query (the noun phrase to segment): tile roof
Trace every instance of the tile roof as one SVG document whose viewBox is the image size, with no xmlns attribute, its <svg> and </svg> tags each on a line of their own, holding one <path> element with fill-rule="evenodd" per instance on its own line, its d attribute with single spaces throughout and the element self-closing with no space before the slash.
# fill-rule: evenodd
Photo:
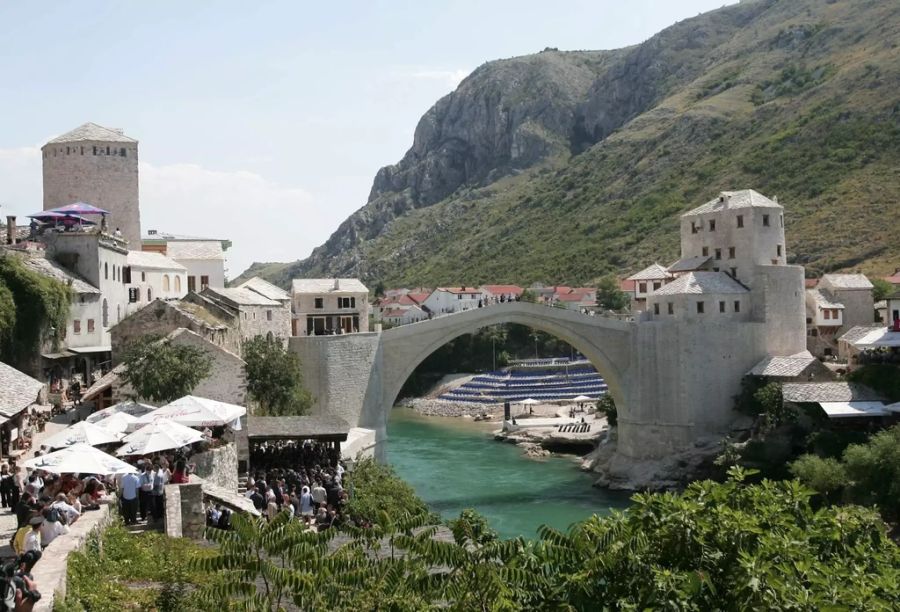
<svg viewBox="0 0 900 612">
<path fill-rule="evenodd" d="M 811 289 L 816 287 L 817 286 L 820 279 L 811 278 L 806 278 L 808 279 L 804 279 L 804 284 L 806 289 Z"/>
<path fill-rule="evenodd" d="M 822 277 L 822 281 L 827 283 L 832 287 L 836 289 L 872 289 L 873 285 L 864 274 L 827 274 Z"/>
<path fill-rule="evenodd" d="M 508 295 L 519 296 L 524 292 L 524 288 L 514 285 L 482 285 L 480 289 L 494 295 Z"/>
<path fill-rule="evenodd" d="M 466 287 L 441 287 L 437 289 L 448 292 L 452 294 L 480 294 L 480 290 L 475 287 L 464 286 Z"/>
<path fill-rule="evenodd" d="M 32 404 L 37 403 L 39 394 L 45 385 L 41 382 L 4 363 L 0 362 L 0 415 L 11 418 Z"/>
<path fill-rule="evenodd" d="M 333 279 L 335 278 L 315 279 L 302 279 L 292 279 L 292 294 L 303 293 L 368 293 L 368 289 L 357 279 L 345 278 Z M 336 280 L 338 284 L 338 289 L 334 287 Z"/>
<path fill-rule="evenodd" d="M 695 294 L 740 294 L 747 293 L 748 289 L 724 272 L 714 272 L 699 271 L 686 273 L 652 293 L 651 296 L 666 295 Z"/>
<path fill-rule="evenodd" d="M 865 401 L 882 401 L 886 399 L 870 388 L 856 383 L 840 382 L 824 382 L 820 383 L 785 383 L 782 387 L 783 400 L 798 403 L 803 403 Z"/>
<path fill-rule="evenodd" d="M 276 417 L 249 415 L 247 419 L 247 438 L 296 438 L 322 436 L 342 436 L 346 438 L 350 428 L 347 422 L 338 417 L 327 415 L 294 416 Z"/>
<path fill-rule="evenodd" d="M 237 286 L 240 288 L 248 289 L 260 294 L 269 299 L 278 301 L 283 300 L 289 300 L 290 296 L 287 292 L 280 288 L 259 277 L 254 277 Z"/>
<path fill-rule="evenodd" d="M 76 128 L 49 141 L 47 144 L 68 143 L 72 142 L 89 141 L 111 142 L 134 143 L 139 142 L 132 138 L 125 136 L 122 129 L 116 128 L 107 128 L 94 123 L 88 122 Z"/>
<path fill-rule="evenodd" d="M 845 341 L 851 344 L 853 344 L 865 337 L 872 331 L 885 328 L 883 326 L 875 325 L 869 326 L 854 326 L 848 330 L 837 339 L 840 341 Z"/>
<path fill-rule="evenodd" d="M 698 256 L 694 257 L 689 257 L 681 259 L 669 266 L 668 271 L 672 273 L 677 272 L 684 272 L 698 270 L 711 261 L 712 257 L 710 256 Z"/>
<path fill-rule="evenodd" d="M 816 359 L 810 355 L 808 356 L 772 357 L 768 357 L 764 359 L 748 372 L 749 375 L 758 376 L 766 376 L 793 377 L 801 375 L 807 367 L 814 363 Z"/>
<path fill-rule="evenodd" d="M 830 309 L 843 309 L 844 305 L 841 303 L 836 301 L 830 293 L 823 289 L 816 288 L 806 290 L 807 295 L 812 297 L 818 307 Z"/>
<path fill-rule="evenodd" d="M 432 293 L 418 292 L 412 292 L 406 295 L 412 300 L 418 304 L 422 304 L 430 295 Z"/>
<path fill-rule="evenodd" d="M 218 296 L 238 305 L 255 306 L 283 306 L 280 302 L 268 298 L 250 289 L 244 288 L 221 288 L 207 287 L 201 292 L 205 295 L 212 294 L 213 299 Z"/>
<path fill-rule="evenodd" d="M 22 263 L 28 268 L 35 272 L 70 285 L 75 292 L 79 294 L 93 294 L 98 295 L 101 293 L 99 289 L 95 287 L 81 277 L 65 268 L 53 261 L 40 256 L 28 256 L 21 259 Z"/>
<path fill-rule="evenodd" d="M 723 210 L 757 207 L 764 208 L 775 208 L 779 209 L 783 208 L 781 205 L 756 191 L 751 189 L 735 191 L 724 191 L 716 198 L 702 205 L 683 214 L 682 217 L 715 212 Z"/>
<path fill-rule="evenodd" d="M 878 327 L 880 328 L 869 329 L 867 333 L 851 342 L 855 348 L 862 349 L 866 349 L 882 347 L 889 347 L 893 348 L 900 347 L 900 332 L 896 332 L 887 327 Z"/>
<path fill-rule="evenodd" d="M 168 242 L 166 246 L 166 253 L 169 258 L 176 260 L 224 260 L 225 256 L 222 248 L 221 241 L 215 240 L 205 240 L 191 241 L 176 241 Z"/>
<path fill-rule="evenodd" d="M 627 280 L 637 281 L 644 280 L 659 280 L 671 278 L 672 274 L 663 266 L 657 263 L 653 263 L 653 264 L 629 277 Z"/>
<path fill-rule="evenodd" d="M 619 280 L 619 287 L 620 291 L 627 292 L 634 291 L 635 287 L 635 281 L 629 279 Z"/>
<path fill-rule="evenodd" d="M 140 251 L 128 251 L 127 264 L 132 267 L 149 269 L 186 271 L 186 268 L 172 259 L 158 252 Z"/>
</svg>

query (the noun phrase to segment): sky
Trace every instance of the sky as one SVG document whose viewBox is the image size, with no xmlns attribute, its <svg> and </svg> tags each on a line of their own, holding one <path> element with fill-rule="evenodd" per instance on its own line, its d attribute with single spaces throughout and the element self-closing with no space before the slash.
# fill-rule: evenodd
<svg viewBox="0 0 900 612">
<path fill-rule="evenodd" d="M 416 122 L 433 103 L 453 90 L 466 75 L 486 61 L 537 52 L 546 47 L 565 49 L 613 49 L 641 42 L 672 23 L 724 5 L 724 0 L 570 0 L 503 0 L 298 2 L 294 1 L 138 2 L 87 0 L 47 2 L 0 2 L 0 215 L 26 215 L 42 209 L 41 146 L 49 139 L 88 122 L 121 129 L 139 141 L 141 229 L 231 239 L 227 273 L 234 278 L 254 261 L 291 261 L 304 258 L 330 235 L 346 217 L 365 204 L 377 169 L 399 161 L 412 142 Z"/>
</svg>

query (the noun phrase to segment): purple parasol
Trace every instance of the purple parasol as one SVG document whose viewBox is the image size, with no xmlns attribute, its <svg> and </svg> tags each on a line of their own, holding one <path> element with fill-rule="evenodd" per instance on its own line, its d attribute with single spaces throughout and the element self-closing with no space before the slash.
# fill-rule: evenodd
<svg viewBox="0 0 900 612">
<path fill-rule="evenodd" d="M 87 203 L 81 202 L 77 202 L 75 203 L 52 209 L 46 212 L 54 212 L 64 214 L 69 214 L 84 215 L 95 214 L 104 215 L 109 214 L 109 211 L 104 210 Z"/>
<path fill-rule="evenodd" d="M 95 222 L 74 214 L 67 214 L 51 211 L 45 211 L 27 216 L 31 218 L 50 223 L 55 222 L 61 222 L 65 223 L 67 220 L 71 220 L 75 222 L 79 222 L 86 225 L 95 225 Z"/>
</svg>

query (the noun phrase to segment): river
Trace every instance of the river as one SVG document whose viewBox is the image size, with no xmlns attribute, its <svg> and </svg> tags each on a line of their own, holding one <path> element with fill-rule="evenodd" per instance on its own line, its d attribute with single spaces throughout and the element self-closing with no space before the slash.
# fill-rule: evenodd
<svg viewBox="0 0 900 612">
<path fill-rule="evenodd" d="M 475 423 L 470 420 L 422 416 L 409 409 L 394 408 L 388 424 L 388 460 L 400 477 L 412 485 L 417 493 L 432 509 L 446 518 L 455 518 L 463 508 L 474 508 L 488 519 L 489 523 L 504 539 L 519 536 L 534 538 L 540 525 L 546 524 L 564 531 L 569 525 L 593 514 L 608 514 L 611 508 L 626 508 L 629 503 L 627 493 L 608 491 L 591 487 L 592 477 L 580 471 L 572 458 L 554 457 L 538 460 L 525 458 L 515 445 L 494 441 L 490 435 L 498 424 Z"/>
</svg>

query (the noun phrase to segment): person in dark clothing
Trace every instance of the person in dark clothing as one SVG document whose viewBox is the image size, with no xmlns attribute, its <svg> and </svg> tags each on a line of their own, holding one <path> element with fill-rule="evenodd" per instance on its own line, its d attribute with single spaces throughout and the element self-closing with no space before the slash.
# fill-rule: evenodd
<svg viewBox="0 0 900 612">
<path fill-rule="evenodd" d="M 259 491 L 259 487 L 255 487 L 253 492 L 249 498 L 253 504 L 256 509 L 262 511 L 265 507 L 266 503 L 264 498 Z"/>
<path fill-rule="evenodd" d="M 280 508 L 283 503 L 283 492 L 280 486 L 278 480 L 273 480 L 272 490 L 275 496 L 275 500 L 276 505 Z"/>
<path fill-rule="evenodd" d="M 17 528 L 23 527 L 28 521 L 32 514 L 34 499 L 29 493 L 25 493 L 13 509 L 17 518 Z"/>
</svg>

